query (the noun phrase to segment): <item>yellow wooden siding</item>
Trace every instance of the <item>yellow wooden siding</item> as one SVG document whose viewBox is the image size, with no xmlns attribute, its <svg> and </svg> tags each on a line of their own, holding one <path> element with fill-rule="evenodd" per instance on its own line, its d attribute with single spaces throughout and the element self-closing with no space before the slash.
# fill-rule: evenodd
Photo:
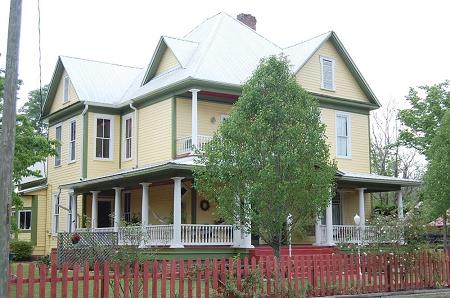
<svg viewBox="0 0 450 298">
<path fill-rule="evenodd" d="M 57 239 L 52 233 L 52 224 L 53 218 L 52 214 L 53 194 L 60 194 L 60 204 L 67 207 L 69 194 L 68 190 L 62 189 L 60 193 L 59 186 L 62 184 L 79 181 L 81 174 L 81 152 L 83 129 L 81 114 L 72 118 L 64 121 L 50 127 L 49 130 L 49 139 L 55 139 L 55 130 L 58 125 L 62 125 L 61 158 L 61 166 L 54 167 L 54 157 L 48 157 L 48 186 L 46 194 L 46 207 L 44 211 L 46 215 L 41 217 L 45 219 L 45 226 L 43 234 L 37 238 L 45 238 L 45 254 L 50 253 L 51 248 L 56 246 Z M 69 163 L 69 152 L 70 122 L 76 119 L 76 162 Z M 64 209 L 60 208 L 60 219 L 59 223 L 60 231 L 65 231 L 67 228 L 67 213 Z M 81 196 L 78 196 L 77 213 L 81 215 Z"/>
<path fill-rule="evenodd" d="M 233 105 L 202 100 L 198 102 L 198 132 L 200 135 L 213 136 L 217 130 L 221 122 L 221 115 L 229 114 Z M 191 109 L 191 100 L 184 98 L 177 98 L 176 106 L 177 112 L 177 138 L 185 137 L 191 135 L 192 116 Z"/>
<path fill-rule="evenodd" d="M 321 108 L 322 120 L 326 126 L 326 132 L 327 142 L 330 146 L 330 157 L 336 159 L 339 170 L 366 173 L 370 173 L 369 146 L 369 128 L 368 126 L 369 116 L 355 113 L 347 113 L 350 118 L 351 157 L 347 158 L 336 158 L 336 110 L 324 108 Z"/>
<path fill-rule="evenodd" d="M 337 97 L 365 102 L 369 101 L 367 97 L 361 88 L 332 43 L 328 40 L 315 53 L 300 70 L 296 75 L 298 83 L 308 91 L 329 96 Z M 321 68 L 320 57 L 322 56 L 335 59 L 335 91 L 332 91 L 321 89 Z"/>
<path fill-rule="evenodd" d="M 358 193 L 355 189 L 355 191 L 346 191 L 341 194 L 343 194 L 341 203 L 342 213 L 342 221 L 344 225 L 354 225 L 354 216 L 359 213 L 359 200 Z M 370 219 L 371 211 L 371 205 L 370 196 L 367 194 L 365 194 L 365 212 L 366 220 Z"/>
<path fill-rule="evenodd" d="M 119 169 L 120 139 L 120 115 L 111 115 L 88 112 L 88 143 L 87 158 L 88 162 L 87 167 L 87 177 L 89 178 L 107 175 L 118 171 Z M 113 121 L 112 120 L 113 133 L 111 134 L 112 138 L 112 155 L 111 159 L 106 159 L 102 160 L 95 157 L 95 152 L 96 122 L 96 117 L 102 118 L 102 115 L 108 117 L 112 117 Z"/>
<path fill-rule="evenodd" d="M 179 63 L 177 59 L 170 48 L 167 48 L 164 52 L 161 59 L 157 69 L 155 75 L 157 75 L 167 70 L 179 65 Z"/>
<path fill-rule="evenodd" d="M 64 70 L 63 74 L 57 88 L 50 110 L 50 114 L 75 103 L 79 101 L 79 98 L 76 92 L 71 80 L 69 80 L 69 89 L 68 96 L 69 94 L 69 99 L 68 101 L 64 103 L 63 99 L 64 87 L 64 78 L 68 75 L 66 71 Z"/>
<path fill-rule="evenodd" d="M 159 161 L 170 160 L 172 156 L 172 130 L 171 120 L 172 116 L 172 99 L 170 98 L 143 108 L 139 110 L 139 127 L 138 132 L 139 136 L 138 157 L 139 166 L 141 166 Z"/>
</svg>

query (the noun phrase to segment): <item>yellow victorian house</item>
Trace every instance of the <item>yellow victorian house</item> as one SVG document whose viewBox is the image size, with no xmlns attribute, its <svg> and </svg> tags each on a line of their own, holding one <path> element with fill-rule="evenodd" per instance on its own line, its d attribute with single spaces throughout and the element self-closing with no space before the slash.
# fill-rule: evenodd
<svg viewBox="0 0 450 298">
<path fill-rule="evenodd" d="M 44 243 L 42 253 L 47 253 L 57 245 L 58 232 L 88 231 L 95 233 L 117 233 L 120 245 L 125 243 L 136 227 L 124 226 L 122 222 L 137 223 L 147 236 L 140 246 L 161 246 L 167 252 L 173 251 L 184 255 L 194 247 L 213 253 L 219 251 L 246 250 L 258 245 L 260 241 L 240 232 L 240 228 L 222 222 L 215 214 L 215 205 L 200 196 L 193 187 L 194 148 L 200 148 L 210 140 L 239 97 L 242 85 L 256 68 L 261 58 L 282 53 L 288 57 L 299 84 L 318 99 L 332 158 L 336 159 L 339 170 L 336 174 L 337 188 L 323 219 L 319 219 L 313 232 L 309 237 L 293 242 L 330 247 L 336 243 L 356 241 L 356 227 L 353 222 L 354 214 L 360 214 L 363 226 L 371 212 L 370 192 L 397 191 L 400 217 L 402 214 L 402 186 L 417 185 L 416 181 L 372 175 L 370 169 L 369 145 L 370 141 L 369 120 L 370 112 L 380 106 L 379 102 L 335 33 L 328 32 L 283 49 L 256 32 L 256 18 L 240 14 L 236 19 L 224 13 L 219 13 L 203 22 L 181 38 L 162 36 L 147 67 L 139 68 L 63 56 L 58 59 L 43 110 L 43 118 L 49 123 L 49 138 L 59 140 L 58 155 L 48 159 L 48 172 L 45 201 L 46 213 L 39 215 L 37 239 Z"/>
</svg>

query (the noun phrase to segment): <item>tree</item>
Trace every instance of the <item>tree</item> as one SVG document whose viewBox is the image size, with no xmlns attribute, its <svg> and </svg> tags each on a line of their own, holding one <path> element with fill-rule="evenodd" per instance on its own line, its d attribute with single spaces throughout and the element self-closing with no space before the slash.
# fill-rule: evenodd
<svg viewBox="0 0 450 298">
<path fill-rule="evenodd" d="M 320 121 L 320 112 L 317 100 L 300 87 L 289 70 L 288 60 L 284 57 L 271 56 L 267 59 L 263 59 L 251 78 L 244 84 L 242 94 L 234 106 L 229 118 L 223 123 L 199 159 L 200 165 L 194 170 L 195 185 L 201 194 L 217 203 L 217 214 L 226 221 L 238 225 L 242 225 L 245 232 L 257 234 L 274 249 L 275 255 L 279 256 L 281 243 L 286 240 L 287 216 L 292 215 L 290 230 L 300 232 L 307 226 L 313 224 L 329 203 L 334 184 L 336 169 L 335 163 L 330 159 L 329 148 L 325 141 L 325 127 Z"/>
<path fill-rule="evenodd" d="M 418 89 L 410 88 L 409 93 L 406 99 L 411 105 L 411 108 L 400 111 L 399 117 L 405 128 L 400 131 L 400 139 L 402 144 L 408 147 L 417 149 L 421 153 L 425 155 L 437 131 L 440 126 L 440 122 L 445 112 L 450 106 L 450 91 L 449 86 L 450 82 L 448 81 L 431 86 L 420 86 Z M 421 90 L 424 96 L 420 95 Z"/>
<path fill-rule="evenodd" d="M 38 133 L 42 135 L 45 135 L 47 131 L 47 127 L 45 123 L 41 119 L 41 109 L 43 102 L 47 96 L 48 90 L 48 85 L 46 85 L 40 89 L 33 90 L 28 93 L 28 100 L 18 112 L 26 114 L 31 124 Z"/>
<path fill-rule="evenodd" d="M 450 108 L 445 113 L 441 121 L 441 125 L 437 131 L 435 136 L 432 141 L 428 151 L 428 155 L 429 163 L 427 172 L 425 176 L 424 203 L 429 215 L 429 219 L 433 220 L 440 216 L 442 216 L 444 224 L 444 246 L 447 250 L 447 225 L 447 211 L 450 207 Z"/>
</svg>

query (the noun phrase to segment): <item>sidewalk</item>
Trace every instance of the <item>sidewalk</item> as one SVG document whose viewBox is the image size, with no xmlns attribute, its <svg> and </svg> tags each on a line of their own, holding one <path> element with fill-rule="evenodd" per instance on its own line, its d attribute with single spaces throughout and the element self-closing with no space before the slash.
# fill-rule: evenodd
<svg viewBox="0 0 450 298">
<path fill-rule="evenodd" d="M 330 297 L 348 298 L 367 297 L 386 297 L 395 298 L 400 297 L 398 298 L 414 297 L 418 298 L 427 297 L 450 297 L 450 288 L 445 288 L 443 289 L 436 289 L 418 290 L 414 290 L 394 292 L 369 293 L 367 294 L 345 295 L 327 296 Z"/>
</svg>

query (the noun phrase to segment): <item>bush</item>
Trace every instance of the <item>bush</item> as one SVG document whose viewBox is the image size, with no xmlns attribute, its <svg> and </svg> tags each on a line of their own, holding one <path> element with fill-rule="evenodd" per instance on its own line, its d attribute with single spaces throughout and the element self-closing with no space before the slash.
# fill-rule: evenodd
<svg viewBox="0 0 450 298">
<path fill-rule="evenodd" d="M 28 260 L 31 258 L 33 250 L 33 245 L 31 242 L 25 241 L 12 241 L 10 244 L 10 251 L 15 254 L 14 259 L 16 261 L 21 261 Z"/>
</svg>

